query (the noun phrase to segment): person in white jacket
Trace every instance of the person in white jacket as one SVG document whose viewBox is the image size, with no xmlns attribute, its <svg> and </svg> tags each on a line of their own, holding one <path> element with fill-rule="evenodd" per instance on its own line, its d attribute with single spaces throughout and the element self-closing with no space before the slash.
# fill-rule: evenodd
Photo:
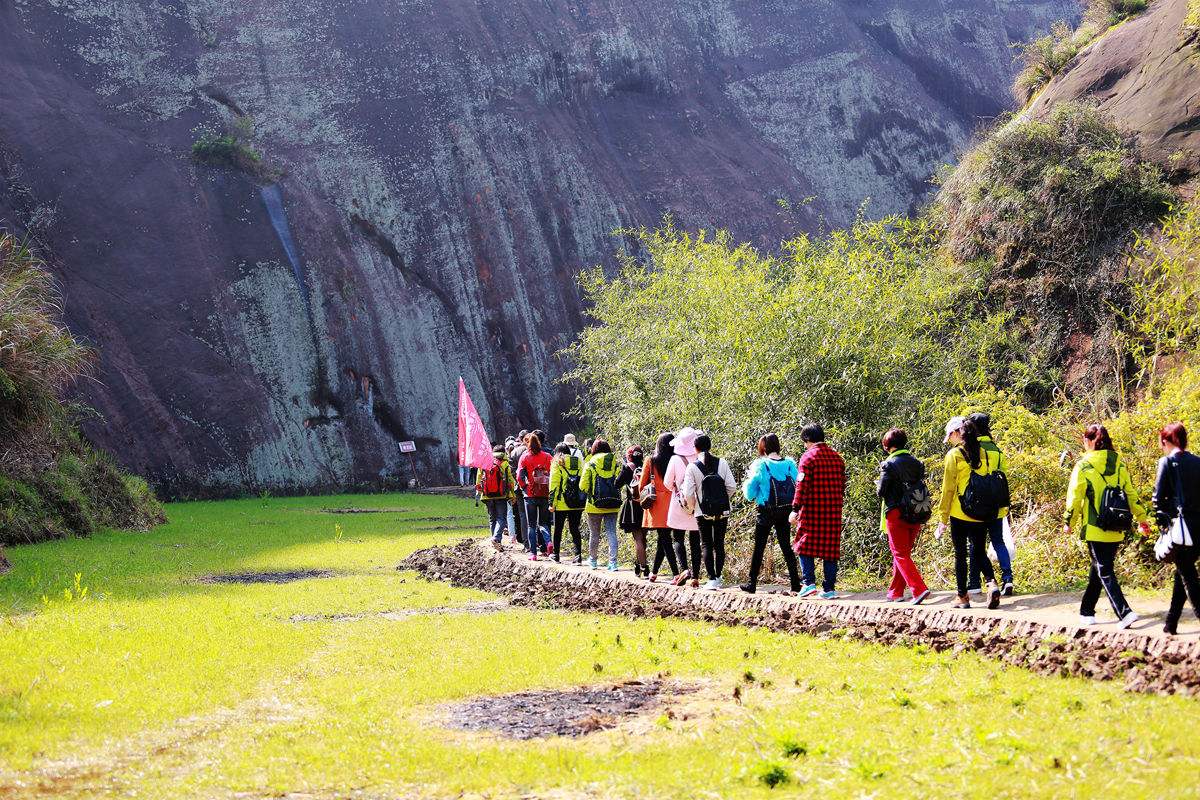
<svg viewBox="0 0 1200 800">
<path fill-rule="evenodd" d="M 737 490 L 736 482 L 727 461 L 710 454 L 711 442 L 707 435 L 700 434 L 695 441 L 698 458 L 686 467 L 682 489 L 683 500 L 696 519 L 700 535 L 705 569 L 709 579 L 703 588 L 716 591 L 723 587 L 722 576 L 725 559 L 725 541 L 732 498 Z"/>
</svg>

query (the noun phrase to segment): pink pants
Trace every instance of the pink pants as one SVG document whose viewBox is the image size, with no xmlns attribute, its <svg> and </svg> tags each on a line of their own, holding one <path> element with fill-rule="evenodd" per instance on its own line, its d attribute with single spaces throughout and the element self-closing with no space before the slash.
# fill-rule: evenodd
<svg viewBox="0 0 1200 800">
<path fill-rule="evenodd" d="M 914 597 L 926 591 L 927 587 L 911 557 L 911 553 L 922 526 L 902 520 L 898 507 L 888 511 L 886 515 L 886 530 L 890 549 L 893 556 L 893 575 L 887 596 L 894 599 L 903 596 L 906 586 L 911 588 Z"/>
</svg>

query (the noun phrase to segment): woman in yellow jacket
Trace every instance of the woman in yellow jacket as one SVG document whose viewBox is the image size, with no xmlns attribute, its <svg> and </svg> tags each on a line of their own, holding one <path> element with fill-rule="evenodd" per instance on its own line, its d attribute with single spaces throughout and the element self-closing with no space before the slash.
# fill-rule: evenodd
<svg viewBox="0 0 1200 800">
<path fill-rule="evenodd" d="M 955 556 L 955 572 L 957 595 L 953 608 L 970 608 L 968 589 L 969 573 L 980 572 L 988 581 L 988 609 L 999 608 L 1001 592 L 995 580 L 995 572 L 985 550 L 989 520 L 979 520 L 969 516 L 962 509 L 961 500 L 973 472 L 986 475 L 998 467 L 981 448 L 977 428 L 973 422 L 963 417 L 954 417 L 947 423 L 945 441 L 954 445 L 945 457 L 942 489 L 938 512 L 939 523 L 934 536 L 940 540 L 948 525 Z"/>
<path fill-rule="evenodd" d="M 554 511 L 554 529 L 553 533 L 554 561 L 560 561 L 562 535 L 564 524 L 568 525 L 575 550 L 575 564 L 582 564 L 581 533 L 581 520 L 586 501 L 581 485 L 583 466 L 583 459 L 574 454 L 570 445 L 561 442 L 555 449 L 555 456 L 552 462 L 549 479 L 550 500 Z"/>
<path fill-rule="evenodd" d="M 1063 531 L 1069 535 L 1074 531 L 1086 543 L 1091 560 L 1089 579 L 1080 606 L 1080 625 L 1087 626 L 1095 623 L 1096 603 L 1103 588 L 1119 620 L 1118 627 L 1124 630 L 1140 618 L 1128 605 L 1115 574 L 1114 561 L 1128 526 L 1124 523 L 1116 529 L 1106 529 L 1101 518 L 1101 503 L 1106 488 L 1118 489 L 1124 492 L 1132 519 L 1138 522 L 1143 536 L 1150 533 L 1146 510 L 1140 502 L 1127 469 L 1114 449 L 1109 434 L 1103 425 L 1093 424 L 1086 429 L 1083 438 L 1084 453 L 1073 469 L 1068 489 Z"/>
<path fill-rule="evenodd" d="M 617 534 L 617 515 L 622 501 L 617 478 L 624 464 L 616 457 L 607 441 L 596 438 L 591 447 L 591 455 L 585 466 L 581 480 L 581 487 L 587 498 L 586 509 L 588 517 L 590 566 L 594 569 L 598 567 L 598 557 L 599 539 L 602 526 L 607 533 L 609 556 L 608 570 L 614 572 L 618 569 L 617 554 L 618 545 Z"/>
</svg>

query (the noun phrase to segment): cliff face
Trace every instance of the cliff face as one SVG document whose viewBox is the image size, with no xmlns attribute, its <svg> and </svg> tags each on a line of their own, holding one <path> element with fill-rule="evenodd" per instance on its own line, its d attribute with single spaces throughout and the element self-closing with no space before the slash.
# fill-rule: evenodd
<svg viewBox="0 0 1200 800">
<path fill-rule="evenodd" d="M 1078 12 L 1067 0 L 870 0 L 848 3 L 777 0 L 585 0 L 350 0 L 0 0 L 0 223 L 33 234 L 46 246 L 65 288 L 69 321 L 102 355 L 96 382 L 83 386 L 84 399 L 102 414 L 87 430 L 92 439 L 167 491 L 196 492 L 244 488 L 305 489 L 381 483 L 417 470 L 428 479 L 449 474 L 454 444 L 456 376 L 464 375 L 486 423 L 499 432 L 554 421 L 574 400 L 556 383 L 558 351 L 584 322 L 573 274 L 613 253 L 615 227 L 654 224 L 668 212 L 684 227 L 728 226 L 736 237 L 770 247 L 789 232 L 849 221 L 866 197 L 872 214 L 906 210 L 926 192 L 928 176 L 985 120 L 1004 109 L 1013 68 L 1010 45 Z M 265 155 L 255 173 L 195 163 L 190 146 L 207 129 L 236 129 Z M 413 466 L 396 451 L 401 439 L 416 439 L 420 450 Z"/>
</svg>

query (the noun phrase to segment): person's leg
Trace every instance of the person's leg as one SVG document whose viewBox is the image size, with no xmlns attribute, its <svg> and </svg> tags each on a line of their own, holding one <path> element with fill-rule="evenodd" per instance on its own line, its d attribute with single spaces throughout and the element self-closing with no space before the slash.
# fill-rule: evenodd
<svg viewBox="0 0 1200 800">
<path fill-rule="evenodd" d="M 503 510 L 501 504 L 505 501 L 488 500 L 484 500 L 489 520 L 489 529 L 493 543 L 500 543 L 503 529 L 501 522 L 503 518 Z"/>
<path fill-rule="evenodd" d="M 526 544 L 527 540 L 526 532 L 527 528 L 525 514 L 524 495 L 519 489 L 516 493 L 516 503 L 513 510 L 514 516 L 514 528 L 517 539 L 521 544 Z"/>
<path fill-rule="evenodd" d="M 631 531 L 635 549 L 635 571 L 639 572 L 643 570 L 647 570 L 647 538 L 645 529 L 638 529 Z"/>
<path fill-rule="evenodd" d="M 900 563 L 900 558 L 904 548 L 903 535 L 904 537 L 903 521 L 900 517 L 899 509 L 893 509 L 887 512 L 885 519 L 885 529 L 889 550 L 893 559 L 893 571 L 891 581 L 887 593 L 888 599 L 902 598 L 908 585 L 903 573 Z"/>
<path fill-rule="evenodd" d="M 1011 557 L 1004 542 L 1003 530 L 1004 526 L 1004 518 L 999 518 L 989 523 L 988 535 L 993 547 L 1000 570 L 1000 583 L 1005 584 L 1012 583 L 1013 578 L 1012 574 Z"/>
<path fill-rule="evenodd" d="M 587 522 L 589 530 L 589 557 L 593 564 L 597 561 L 601 523 L 601 515 L 589 513 L 587 515 Z"/>
<path fill-rule="evenodd" d="M 838 559 L 822 559 L 823 573 L 823 581 L 822 588 L 824 592 L 834 592 L 836 587 L 836 582 L 838 570 Z"/>
<path fill-rule="evenodd" d="M 1132 611 L 1124 597 L 1115 572 L 1115 558 L 1120 543 L 1114 542 L 1088 542 L 1092 556 L 1096 575 L 1106 594 L 1118 619 L 1122 619 Z"/>
<path fill-rule="evenodd" d="M 793 592 L 798 592 L 802 587 L 798 572 L 796 555 L 791 545 L 791 525 L 787 518 L 788 514 L 786 509 L 781 512 L 777 512 L 777 516 L 774 522 L 776 537 L 783 554 L 789 578 L 790 587 Z"/>
<path fill-rule="evenodd" d="M 698 532 L 700 537 L 702 552 L 702 559 L 707 576 L 710 581 L 715 579 L 715 555 L 713 543 L 714 525 L 712 520 L 700 518 L 697 520 L 699 528 Z"/>
<path fill-rule="evenodd" d="M 1200 576 L 1198 576 L 1196 563 L 1197 553 L 1195 547 L 1188 547 L 1182 558 L 1176 558 L 1176 573 L 1180 578 L 1184 589 L 1196 614 L 1200 618 Z"/>
<path fill-rule="evenodd" d="M 582 548 L 581 526 L 583 511 L 582 509 L 566 511 L 569 528 L 573 543 L 577 562 L 582 562 L 583 555 Z"/>
<path fill-rule="evenodd" d="M 680 566 L 672 539 L 671 529 L 658 529 L 658 538 L 664 554 L 673 575 L 678 575 L 680 571 Z"/>
<path fill-rule="evenodd" d="M 715 580 L 722 580 L 726 556 L 725 547 L 725 542 L 728 526 L 728 517 L 723 517 L 714 522 L 712 535 L 713 545 L 713 549 L 715 553 Z"/>
<path fill-rule="evenodd" d="M 815 561 L 813 557 L 802 554 L 798 556 L 803 577 L 803 582 L 804 586 L 811 586 L 815 585 Z"/>
<path fill-rule="evenodd" d="M 618 549 L 619 543 L 617 531 L 617 513 L 604 514 L 604 523 L 608 537 L 609 559 L 610 567 L 615 568 L 618 558 Z"/>
<path fill-rule="evenodd" d="M 523 504 L 525 509 L 526 529 L 526 543 L 531 555 L 536 555 L 539 548 L 539 535 L 537 509 L 536 499 L 526 497 Z"/>
<path fill-rule="evenodd" d="M 654 530 L 656 543 L 654 556 L 651 571 L 651 575 L 657 575 L 666 556 L 666 552 L 670 550 L 669 541 L 669 534 L 667 537 L 667 544 L 664 548 L 664 531 L 660 530 Z"/>
<path fill-rule="evenodd" d="M 970 527 L 969 538 L 971 557 L 973 561 L 971 568 L 972 575 L 981 575 L 990 582 L 995 582 L 995 573 L 990 559 L 987 555 L 986 548 L 988 528 L 986 523 L 972 523 Z M 978 584 L 982 588 L 982 579 Z"/>
<path fill-rule="evenodd" d="M 957 594 L 960 598 L 966 596 L 968 592 L 968 577 L 969 539 L 962 520 L 952 517 L 950 523 L 950 534 L 954 550 L 956 590 Z"/>
<path fill-rule="evenodd" d="M 1080 617 L 1094 617 L 1096 612 L 1096 605 L 1102 590 L 1102 586 L 1097 573 L 1097 567 L 1094 559 L 1091 555 L 1089 548 L 1089 556 L 1091 563 L 1088 580 L 1080 602 Z"/>
<path fill-rule="evenodd" d="M 553 538 L 554 554 L 555 560 L 560 560 L 561 554 L 561 545 L 563 529 L 567 522 L 568 517 L 566 512 L 561 512 L 555 515 L 553 531 Z"/>
<path fill-rule="evenodd" d="M 688 556 L 684 531 L 672 529 L 671 531 L 672 545 L 674 553 L 681 571 L 687 571 L 688 565 Z"/>
<path fill-rule="evenodd" d="M 758 576 L 760 571 L 772 525 L 769 512 L 759 507 L 754 532 L 754 542 L 749 569 L 747 586 L 751 591 L 756 589 Z"/>
<path fill-rule="evenodd" d="M 1169 607 L 1164 620 L 1164 630 L 1170 633 L 1176 633 L 1178 623 L 1187 600 L 1186 588 L 1177 565 L 1174 575 L 1172 593 Z"/>
<path fill-rule="evenodd" d="M 701 564 L 701 552 L 702 554 L 699 529 L 692 531 L 688 531 L 688 537 L 691 553 L 691 565 L 690 569 L 693 582 L 694 584 L 698 579 L 700 574 Z"/>
<path fill-rule="evenodd" d="M 898 564 L 905 581 L 913 592 L 914 598 L 929 590 L 911 555 L 921 529 L 921 525 L 901 521 L 900 536 L 901 549 Z"/>
<path fill-rule="evenodd" d="M 544 551 L 551 551 L 551 538 L 550 534 L 553 521 L 553 516 L 549 506 L 549 502 L 548 498 L 540 498 L 538 501 L 539 525 L 541 536 L 540 548 Z"/>
</svg>

